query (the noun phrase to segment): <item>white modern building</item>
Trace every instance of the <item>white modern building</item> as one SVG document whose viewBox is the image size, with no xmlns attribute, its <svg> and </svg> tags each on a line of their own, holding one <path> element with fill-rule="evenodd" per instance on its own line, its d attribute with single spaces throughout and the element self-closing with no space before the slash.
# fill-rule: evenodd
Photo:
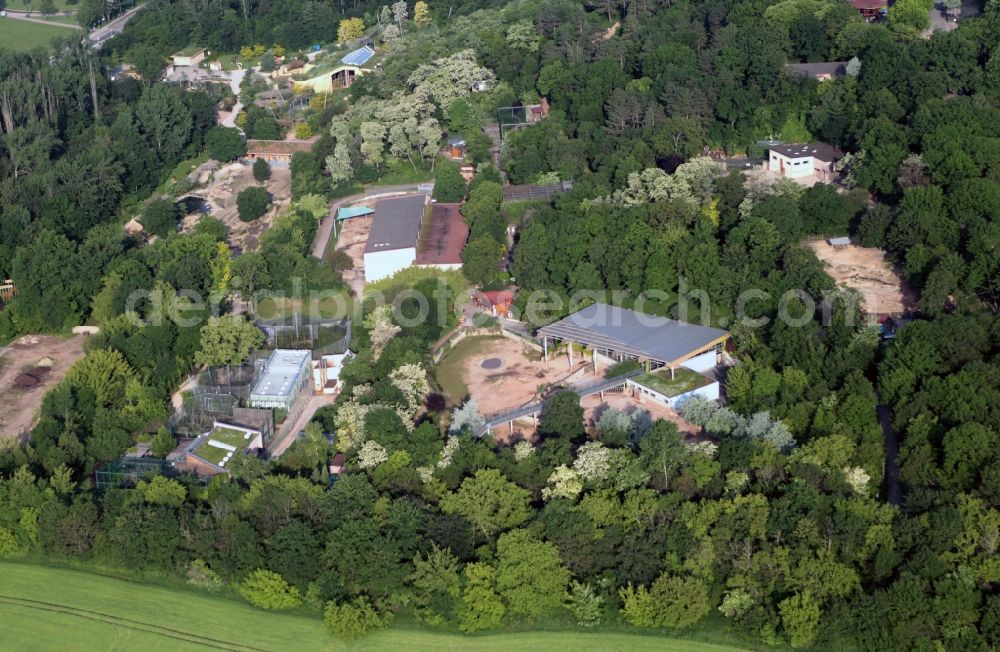
<svg viewBox="0 0 1000 652">
<path fill-rule="evenodd" d="M 769 149 L 768 159 L 766 165 L 768 170 L 789 179 L 801 179 L 814 176 L 817 181 L 830 182 L 837 175 L 833 164 L 844 156 L 841 151 L 831 145 L 819 143 L 820 144 L 790 144 L 772 145 Z"/>
<path fill-rule="evenodd" d="M 311 352 L 307 350 L 275 349 L 264 364 L 263 370 L 249 397 L 249 406 L 256 408 L 267 408 L 289 410 L 301 392 L 312 380 Z"/>
<path fill-rule="evenodd" d="M 421 225 L 426 205 L 427 195 L 421 194 L 379 201 L 376 205 L 371 228 L 364 253 L 365 282 L 372 282 L 388 277 L 413 264 L 416 259 Z"/>
<path fill-rule="evenodd" d="M 346 362 L 353 354 L 349 351 L 343 354 L 324 355 L 319 359 L 312 362 L 312 369 L 314 394 L 324 394 L 329 395 L 336 394 L 338 390 L 339 375 Z"/>
</svg>

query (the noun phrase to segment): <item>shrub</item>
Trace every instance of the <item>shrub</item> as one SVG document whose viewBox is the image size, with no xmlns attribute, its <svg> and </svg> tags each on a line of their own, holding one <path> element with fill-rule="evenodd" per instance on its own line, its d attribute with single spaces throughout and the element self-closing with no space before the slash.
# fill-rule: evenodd
<svg viewBox="0 0 1000 652">
<path fill-rule="evenodd" d="M 674 576 L 665 573 L 657 578 L 650 589 L 640 585 L 637 589 L 630 584 L 619 592 L 622 602 L 622 613 L 625 620 L 634 626 L 655 628 L 664 627 L 680 629 L 692 626 L 708 614 L 710 607 L 708 592 L 704 584 L 699 579 Z"/>
<path fill-rule="evenodd" d="M 434 191 L 434 198 L 441 202 L 450 203 L 460 202 L 464 198 L 466 191 L 466 183 L 460 173 L 459 165 L 449 161 L 439 161 L 437 167 Z"/>
<path fill-rule="evenodd" d="M 238 194 L 237 199 L 238 212 L 240 220 L 246 222 L 250 222 L 259 218 L 267 212 L 270 202 L 270 195 L 263 187 L 253 186 L 242 191 Z"/>
<path fill-rule="evenodd" d="M 223 162 L 235 160 L 246 152 L 246 144 L 239 130 L 235 128 L 213 127 L 206 135 L 205 140 L 209 156 L 213 159 Z"/>
<path fill-rule="evenodd" d="M 214 571 L 201 559 L 195 559 L 190 564 L 186 573 L 189 583 L 202 588 L 213 591 L 223 588 L 224 582 L 220 576 Z"/>
<path fill-rule="evenodd" d="M 271 168 L 267 161 L 263 159 L 256 159 L 252 168 L 253 176 L 256 181 L 261 183 L 267 180 L 271 177 Z"/>
<path fill-rule="evenodd" d="M 276 610 L 293 608 L 298 606 L 303 602 L 299 590 L 295 587 L 290 585 L 278 574 L 267 570 L 259 569 L 250 573 L 245 580 L 238 585 L 238 591 L 248 602 L 260 608 Z"/>
<path fill-rule="evenodd" d="M 312 128 L 308 122 L 301 122 L 296 124 L 294 129 L 295 137 L 298 139 L 302 140 L 310 138 L 313 134 Z"/>
<path fill-rule="evenodd" d="M 180 215 L 180 210 L 174 202 L 167 200 L 154 200 L 145 207 L 140 221 L 147 232 L 162 237 L 175 233 Z"/>
<path fill-rule="evenodd" d="M 345 251 L 337 249 L 327 254 L 326 261 L 335 272 L 341 273 L 352 268 L 353 266 L 353 260 Z"/>
<path fill-rule="evenodd" d="M 176 447 L 176 439 L 172 433 L 165 427 L 161 427 L 157 432 L 150 444 L 150 449 L 154 456 L 164 458 Z"/>
<path fill-rule="evenodd" d="M 347 640 L 352 640 L 386 626 L 389 621 L 388 617 L 380 615 L 365 597 L 358 597 L 352 602 L 340 604 L 333 602 L 328 602 L 324 611 L 323 623 L 333 636 Z"/>
</svg>

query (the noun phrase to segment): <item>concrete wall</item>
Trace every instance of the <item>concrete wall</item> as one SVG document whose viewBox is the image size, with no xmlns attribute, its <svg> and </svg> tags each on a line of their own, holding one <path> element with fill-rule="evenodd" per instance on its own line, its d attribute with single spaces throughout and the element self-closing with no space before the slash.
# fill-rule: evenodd
<svg viewBox="0 0 1000 652">
<path fill-rule="evenodd" d="M 700 396 L 708 400 L 718 400 L 720 396 L 720 387 L 717 381 L 674 397 L 668 397 L 652 389 L 636 383 L 631 380 L 626 380 L 626 386 L 632 389 L 635 395 L 641 397 L 654 400 L 671 408 L 675 409 L 686 400 L 693 396 Z"/>
<path fill-rule="evenodd" d="M 333 76 L 345 70 L 350 70 L 354 72 L 355 76 L 355 82 L 357 77 L 363 75 L 364 71 L 360 68 L 352 66 L 343 65 L 321 75 L 308 79 L 296 82 L 295 83 L 307 86 L 317 93 L 330 93 L 333 89 Z"/>
<path fill-rule="evenodd" d="M 172 58 L 175 66 L 196 66 L 202 62 L 205 58 L 206 54 L 204 50 L 201 51 L 191 56 L 175 55 Z"/>
<path fill-rule="evenodd" d="M 374 282 L 390 276 L 403 269 L 412 265 L 416 258 L 416 247 L 368 253 L 364 253 L 365 278 L 366 282 Z"/>
<path fill-rule="evenodd" d="M 713 368 L 717 365 L 717 352 L 713 350 L 689 359 L 681 364 L 680 366 L 700 373 Z"/>
<path fill-rule="evenodd" d="M 770 171 L 776 173 L 781 174 L 787 178 L 797 178 L 809 176 L 814 174 L 814 159 L 810 157 L 792 159 L 784 156 L 772 150 L 769 154 L 768 165 Z"/>
</svg>

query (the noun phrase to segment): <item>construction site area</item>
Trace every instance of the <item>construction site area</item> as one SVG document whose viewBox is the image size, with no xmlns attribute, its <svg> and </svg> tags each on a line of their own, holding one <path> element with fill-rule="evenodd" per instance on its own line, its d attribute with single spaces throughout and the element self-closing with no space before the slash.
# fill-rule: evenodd
<svg viewBox="0 0 1000 652">
<path fill-rule="evenodd" d="M 852 244 L 833 246 L 826 240 L 814 240 L 807 243 L 826 267 L 826 271 L 837 284 L 858 291 L 862 297 L 866 314 L 879 318 L 897 316 L 916 310 L 918 297 L 916 291 L 906 283 L 881 249 L 859 246 Z"/>
<path fill-rule="evenodd" d="M 290 170 L 277 167 L 272 168 L 270 178 L 262 184 L 271 195 L 271 208 L 264 216 L 251 222 L 244 222 L 239 219 L 237 197 L 241 191 L 258 184 L 253 177 L 252 167 L 236 163 L 218 169 L 209 175 L 203 175 L 199 180 L 202 186 L 190 192 L 188 196 L 203 200 L 208 205 L 208 214 L 224 223 L 228 230 L 227 241 L 236 252 L 251 251 L 259 246 L 262 234 L 272 226 L 275 218 L 291 201 L 291 177 Z M 185 215 L 182 226 L 184 232 L 192 232 L 203 214 L 200 210 Z"/>
<path fill-rule="evenodd" d="M 76 361 L 84 356 L 85 334 L 66 337 L 47 335 L 25 335 L 4 348 L 0 348 L 0 437 L 23 437 L 31 430 L 45 394 L 62 380 Z"/>
</svg>

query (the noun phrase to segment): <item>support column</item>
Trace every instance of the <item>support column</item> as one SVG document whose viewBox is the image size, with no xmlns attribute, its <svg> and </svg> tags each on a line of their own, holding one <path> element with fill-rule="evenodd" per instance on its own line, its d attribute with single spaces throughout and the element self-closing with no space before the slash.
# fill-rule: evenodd
<svg viewBox="0 0 1000 652">
<path fill-rule="evenodd" d="M 598 365 L 597 361 L 598 355 L 596 348 L 592 350 L 592 359 L 594 370 L 595 377 L 598 374 Z"/>
<path fill-rule="evenodd" d="M 513 424 L 513 420 L 509 421 L 509 427 L 510 435 L 513 435 L 514 433 Z"/>
<path fill-rule="evenodd" d="M 543 336 L 543 358 L 546 363 L 548 362 L 547 351 L 547 336 Z"/>
<path fill-rule="evenodd" d="M 670 368 L 671 379 L 673 380 L 675 377 L 675 370 L 674 366 L 670 366 L 669 368 Z"/>
<path fill-rule="evenodd" d="M 568 353 L 569 365 L 571 369 L 573 365 L 573 344 L 571 340 L 567 340 L 568 348 Z"/>
</svg>

